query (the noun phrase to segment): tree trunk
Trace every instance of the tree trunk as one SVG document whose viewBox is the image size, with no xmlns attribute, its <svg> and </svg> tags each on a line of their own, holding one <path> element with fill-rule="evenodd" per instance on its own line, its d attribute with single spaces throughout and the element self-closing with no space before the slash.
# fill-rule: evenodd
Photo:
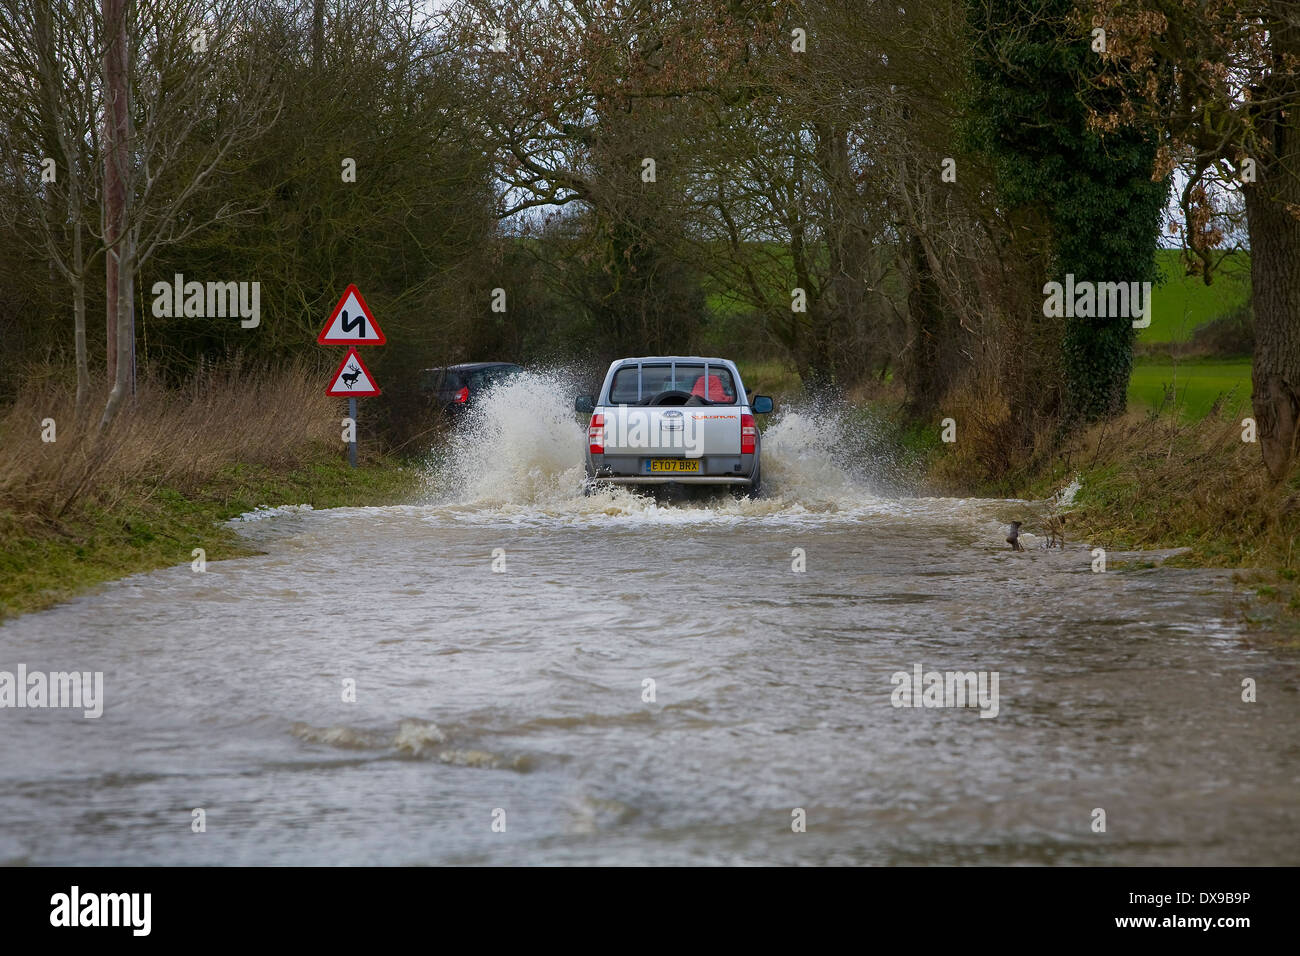
<svg viewBox="0 0 1300 956">
<path fill-rule="evenodd" d="M 1295 460 L 1300 422 L 1300 222 L 1279 202 L 1267 194 L 1268 181 L 1245 190 L 1251 250 L 1252 296 L 1255 325 L 1252 402 L 1264 465 L 1275 480 L 1285 478 Z"/>
<path fill-rule="evenodd" d="M 325 0 L 313 0 L 312 56 L 312 70 L 319 70 L 321 64 L 324 40 L 324 12 Z"/>
<path fill-rule="evenodd" d="M 74 254 L 75 278 L 73 284 L 74 326 L 74 337 L 77 383 L 75 412 L 78 422 L 82 421 L 88 403 L 90 386 L 86 332 L 86 293 L 82 245 L 81 228 L 79 222 L 74 228 Z"/>
<path fill-rule="evenodd" d="M 1041 291 L 1049 275 L 1050 230 L 1041 211 L 1029 209 L 1012 215 L 995 238 L 996 258 L 993 267 L 994 292 L 992 303 L 1003 302 L 1006 309 L 996 339 L 996 392 L 1006 403 L 1007 418 L 1003 435 L 1009 449 L 1009 461 L 1020 461 L 1034 449 L 1038 436 L 1056 427 L 1064 407 L 1066 383 L 1062 358 L 1063 320 L 1043 316 Z"/>
<path fill-rule="evenodd" d="M 818 361 L 825 365 L 828 377 L 841 386 L 850 383 L 874 363 L 873 344 L 869 337 L 863 342 L 866 291 L 865 274 L 871 251 L 862 227 L 862 202 L 852 169 L 847 128 L 838 125 L 818 124 L 816 154 L 820 174 L 827 186 L 829 199 L 824 226 L 828 260 L 828 278 L 816 315 L 821 320 L 813 329 L 819 344 Z"/>
<path fill-rule="evenodd" d="M 103 0 L 104 33 L 108 40 L 104 55 L 105 109 L 105 160 L 104 219 L 106 254 L 106 332 L 107 371 L 110 381 L 119 381 L 119 359 L 122 337 L 118 331 L 118 318 L 121 313 L 120 259 L 119 250 L 126 224 L 126 180 L 128 157 L 128 134 L 126 0 Z"/>
<path fill-rule="evenodd" d="M 903 377 L 906 391 L 905 414 L 909 417 L 919 419 L 931 417 L 953 383 L 955 368 L 950 360 L 952 353 L 960 343 L 958 330 L 945 321 L 946 316 L 922 237 L 913 232 L 904 240 L 908 265 L 907 272 L 908 284 L 907 299 L 910 340 L 903 367 Z"/>
<path fill-rule="evenodd" d="M 1265 81 L 1265 96 L 1280 104 L 1291 103 L 1290 110 L 1279 104 L 1258 117 L 1258 127 L 1272 145 L 1272 155 L 1261 165 L 1258 183 L 1243 187 L 1251 251 L 1252 297 L 1255 326 L 1252 402 L 1264 466 L 1275 480 L 1285 479 L 1296 459 L 1300 424 L 1300 110 L 1294 106 L 1300 99 L 1300 80 L 1286 58 L 1300 56 L 1300 24 L 1285 20 L 1281 3 L 1276 5 L 1273 25 L 1274 71 Z"/>
<path fill-rule="evenodd" d="M 130 296 L 126 292 L 131 286 L 131 274 L 134 269 L 134 254 L 130 248 L 131 236 L 126 234 L 119 248 L 121 253 L 117 258 L 117 288 L 124 292 L 116 299 L 116 341 L 119 358 L 114 381 L 100 424 L 101 429 L 105 428 L 118 413 L 124 400 L 131 392 L 132 368 L 131 353 L 132 347 L 131 310 L 132 304 Z"/>
<path fill-rule="evenodd" d="M 58 42 L 50 3 L 36 3 L 33 12 L 35 43 L 40 52 L 39 62 L 49 124 L 47 135 L 57 146 L 62 175 L 67 185 L 63 215 L 57 215 L 54 206 L 57 192 L 53 189 L 46 192 L 47 222 L 51 228 L 60 219 L 71 226 L 72 242 L 70 256 L 62 273 L 69 281 L 73 297 L 75 358 L 77 381 L 75 414 L 79 424 L 84 418 L 90 388 L 86 336 L 86 310 L 85 263 L 81 177 L 81 163 L 86 143 L 80 138 L 70 137 L 62 90 L 61 62 L 58 55 Z M 57 273 L 53 256 L 50 262 L 51 280 Z"/>
<path fill-rule="evenodd" d="M 129 121 L 127 73 L 128 50 L 124 0 L 103 0 L 105 34 L 110 38 L 104 56 L 106 116 L 105 129 L 105 190 L 104 201 L 105 239 L 110 248 L 106 257 L 106 311 L 109 374 L 113 384 L 100 424 L 101 430 L 112 421 L 129 389 L 133 370 L 131 316 L 131 293 L 134 258 L 127 226 L 127 193 Z"/>
<path fill-rule="evenodd" d="M 115 251 L 109 249 L 105 255 L 106 327 L 106 369 L 107 377 L 110 382 L 115 381 L 117 366 L 117 310 L 116 305 L 118 296 L 117 289 L 117 260 Z M 112 230 L 106 230 L 105 237 L 106 242 L 112 242 Z"/>
</svg>

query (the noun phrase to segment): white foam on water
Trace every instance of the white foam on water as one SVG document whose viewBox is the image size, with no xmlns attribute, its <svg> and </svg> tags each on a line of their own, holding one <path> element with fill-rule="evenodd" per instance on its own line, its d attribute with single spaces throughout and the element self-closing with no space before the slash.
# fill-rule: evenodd
<svg viewBox="0 0 1300 956">
<path fill-rule="evenodd" d="M 289 515 L 314 511 L 312 504 L 306 504 L 273 506 L 263 505 L 257 506 L 254 511 L 243 513 L 231 519 L 230 522 L 254 522 Z"/>
<path fill-rule="evenodd" d="M 408 719 L 400 722 L 397 732 L 391 743 L 396 750 L 416 756 L 420 756 L 437 745 L 446 741 L 446 734 L 434 724 L 416 719 Z"/>
<path fill-rule="evenodd" d="M 838 457 L 841 450 L 848 447 L 849 427 L 843 414 L 791 407 L 776 416 L 764 433 L 761 446 L 764 489 L 786 508 L 799 508 L 815 512 L 852 512 L 867 508 L 876 509 L 885 499 L 871 492 L 868 481 Z"/>
</svg>

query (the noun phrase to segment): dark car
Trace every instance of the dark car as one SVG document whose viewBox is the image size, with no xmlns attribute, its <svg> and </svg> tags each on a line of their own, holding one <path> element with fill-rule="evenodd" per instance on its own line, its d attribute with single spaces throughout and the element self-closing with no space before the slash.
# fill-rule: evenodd
<svg viewBox="0 0 1300 956">
<path fill-rule="evenodd" d="M 522 367 L 509 363 L 480 362 L 476 363 L 464 363 L 443 368 L 427 369 L 423 371 L 421 385 L 423 391 L 429 394 L 439 407 L 450 412 L 460 411 L 470 406 L 478 394 L 491 386 L 521 373 Z"/>
</svg>

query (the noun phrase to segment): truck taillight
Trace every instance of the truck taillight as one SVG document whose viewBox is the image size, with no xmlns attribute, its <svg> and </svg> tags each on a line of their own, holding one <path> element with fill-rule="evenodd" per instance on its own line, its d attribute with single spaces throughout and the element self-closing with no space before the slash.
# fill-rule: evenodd
<svg viewBox="0 0 1300 956">
<path fill-rule="evenodd" d="M 752 454 L 755 452 L 756 434 L 755 418 L 750 414 L 741 414 L 741 454 Z"/>
<path fill-rule="evenodd" d="M 456 404 L 467 404 L 469 397 L 469 391 L 467 386 L 465 386 L 456 394 L 455 401 Z"/>
<path fill-rule="evenodd" d="M 589 451 L 594 454 L 604 454 L 604 449 L 603 445 L 604 439 L 604 416 L 600 414 L 596 414 L 592 416 L 588 431 Z"/>
</svg>

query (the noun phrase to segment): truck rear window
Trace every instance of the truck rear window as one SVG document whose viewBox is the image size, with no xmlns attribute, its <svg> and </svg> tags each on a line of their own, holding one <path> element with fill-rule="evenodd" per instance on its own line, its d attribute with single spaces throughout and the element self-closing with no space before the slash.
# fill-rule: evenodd
<svg viewBox="0 0 1300 956">
<path fill-rule="evenodd" d="M 610 386 L 609 403 L 614 404 L 647 405 L 659 394 L 670 391 L 682 392 L 704 404 L 736 404 L 737 395 L 733 377 L 728 369 L 720 365 L 680 364 L 655 364 L 623 366 L 616 371 Z"/>
</svg>

